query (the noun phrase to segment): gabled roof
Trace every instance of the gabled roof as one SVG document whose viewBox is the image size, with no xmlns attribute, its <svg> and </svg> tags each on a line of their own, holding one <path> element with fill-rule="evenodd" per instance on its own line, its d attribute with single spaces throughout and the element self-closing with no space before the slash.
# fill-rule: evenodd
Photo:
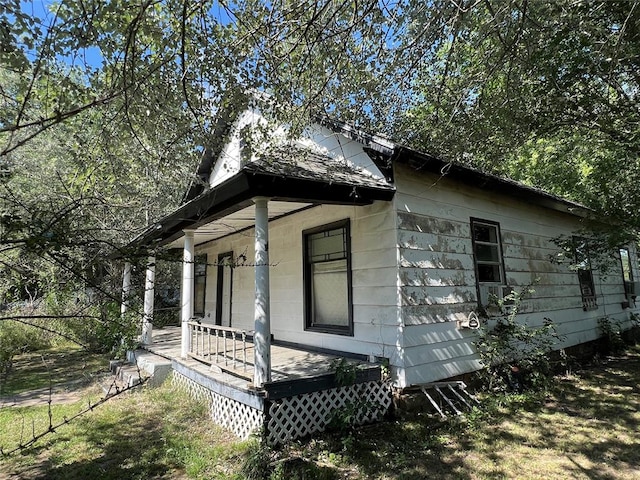
<svg viewBox="0 0 640 480">
<path fill-rule="evenodd" d="M 363 144 L 378 167 L 388 178 L 392 181 L 392 164 L 396 162 L 406 164 L 418 171 L 428 172 L 445 176 L 450 179 L 482 189 L 492 191 L 537 204 L 544 207 L 584 217 L 592 213 L 589 208 L 581 204 L 507 178 L 484 172 L 476 168 L 453 161 L 445 160 L 403 145 L 396 143 L 381 135 L 374 135 L 357 129 L 348 124 L 327 118 L 318 118 L 319 123 L 337 132 Z"/>
<path fill-rule="evenodd" d="M 318 204 L 365 205 L 377 200 L 390 201 L 394 195 L 393 163 L 406 164 L 417 171 L 430 172 L 478 188 L 509 196 L 558 211 L 584 217 L 590 212 L 585 206 L 509 179 L 500 177 L 454 162 L 446 161 L 408 147 L 396 144 L 383 137 L 364 133 L 345 124 L 324 119 L 322 125 L 363 145 L 363 149 L 385 177 L 376 176 L 347 162 L 334 159 L 296 144 L 282 145 L 268 151 L 257 159 L 243 164 L 237 173 L 219 185 L 209 187 L 208 182 L 214 163 L 211 151 L 205 155 L 197 173 L 201 178 L 201 184 L 191 186 L 182 206 L 149 227 L 131 243 L 129 247 L 155 247 L 168 244 L 182 236 L 184 230 L 198 228 L 222 218 L 235 215 L 246 218 L 247 214 L 242 212 L 253 204 L 252 197 L 267 196 L 273 201 L 289 202 L 276 208 L 272 218 Z M 250 224 L 236 221 L 236 232 Z"/>
<path fill-rule="evenodd" d="M 385 178 L 374 176 L 352 164 L 345 161 L 337 161 L 326 156 L 294 144 L 284 146 L 280 146 L 255 161 L 247 163 L 244 167 L 247 172 L 267 174 L 278 176 L 286 176 L 326 183 L 335 183 L 360 187 L 380 188 L 386 190 L 393 190 L 393 186 Z"/>
<path fill-rule="evenodd" d="M 393 197 L 396 188 L 384 178 L 373 176 L 346 162 L 342 162 L 299 147 L 277 148 L 256 161 L 248 162 L 233 176 L 219 185 L 208 189 L 149 227 L 131 243 L 128 247 L 157 246 L 165 245 L 180 237 L 184 229 L 194 229 L 242 210 L 252 205 L 254 197 L 267 196 L 273 201 L 292 202 L 291 212 L 315 204 L 365 205 L 377 200 L 390 201 Z M 278 215 L 284 214 L 280 209 Z"/>
</svg>

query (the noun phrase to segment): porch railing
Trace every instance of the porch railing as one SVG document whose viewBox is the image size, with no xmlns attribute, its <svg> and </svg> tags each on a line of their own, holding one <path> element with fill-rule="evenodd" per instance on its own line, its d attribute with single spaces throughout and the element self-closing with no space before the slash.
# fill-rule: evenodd
<svg viewBox="0 0 640 480">
<path fill-rule="evenodd" d="M 190 321 L 188 323 L 191 338 L 189 356 L 208 364 L 247 372 L 250 358 L 249 351 L 254 347 L 248 339 L 249 333 L 245 330 Z"/>
</svg>

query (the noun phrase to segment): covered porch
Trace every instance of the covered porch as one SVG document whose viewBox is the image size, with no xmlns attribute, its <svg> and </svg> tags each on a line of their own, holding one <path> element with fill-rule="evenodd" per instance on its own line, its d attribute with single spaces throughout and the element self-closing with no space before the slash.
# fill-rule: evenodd
<svg viewBox="0 0 640 480">
<path fill-rule="evenodd" d="M 182 327 L 166 327 L 154 330 L 154 343 L 141 346 L 146 351 L 171 361 L 172 369 L 171 383 L 187 391 L 194 397 L 208 404 L 213 422 L 229 429 L 242 439 L 261 429 L 270 444 L 279 444 L 324 430 L 333 417 L 335 411 L 345 407 L 359 410 L 355 423 L 367 423 L 381 418 L 391 405 L 390 391 L 382 380 L 381 366 L 353 355 L 345 356 L 340 352 L 319 352 L 300 346 L 271 344 L 271 380 L 258 389 L 254 387 L 252 376 L 253 369 L 251 352 L 254 348 L 252 337 L 234 329 L 216 330 L 216 326 L 190 323 L 193 349 L 186 358 L 182 357 Z M 216 337 L 219 348 L 215 350 Z"/>
<path fill-rule="evenodd" d="M 329 386 L 336 386 L 335 374 L 337 369 L 357 371 L 357 380 L 379 380 L 381 376 L 381 365 L 372 363 L 362 356 L 342 352 L 320 351 L 299 345 L 290 345 L 274 342 L 271 346 L 271 381 L 264 384 L 262 389 L 256 389 L 253 384 L 254 363 L 253 352 L 255 347 L 251 333 L 242 330 L 194 322 L 189 322 L 192 349 L 185 359 L 181 354 L 181 328 L 169 326 L 154 330 L 154 340 L 152 344 L 142 345 L 143 349 L 170 360 L 174 360 L 217 381 L 241 390 L 260 392 L 266 397 L 272 397 L 287 388 L 287 393 L 296 393 L 308 390 L 312 383 L 316 389 L 322 384 Z"/>
<path fill-rule="evenodd" d="M 258 389 L 278 378 L 278 374 L 271 366 L 271 343 L 273 338 L 271 316 L 272 293 L 270 283 L 274 245 L 270 243 L 270 227 L 273 222 L 295 215 L 303 216 L 316 206 L 325 205 L 348 207 L 368 206 L 377 201 L 390 202 L 395 190 L 386 178 L 366 173 L 361 168 L 301 149 L 297 147 L 270 158 L 250 162 L 241 167 L 235 175 L 203 192 L 199 193 L 175 212 L 150 227 L 130 245 L 135 251 L 149 253 L 144 292 L 144 308 L 141 342 L 151 347 L 156 341 L 153 329 L 155 275 L 155 252 L 161 249 L 183 250 L 181 293 L 181 359 L 192 357 L 206 363 L 210 360 L 212 352 L 225 347 L 218 342 L 233 337 L 232 348 L 239 348 L 243 351 L 242 372 L 234 367 L 234 374 L 252 381 L 254 387 Z M 217 260 L 207 261 L 206 265 L 223 268 L 225 275 L 233 269 L 248 267 L 253 270 L 253 299 L 245 298 L 243 304 L 247 307 L 242 319 L 246 337 L 251 339 L 250 345 L 243 344 L 242 333 L 224 325 L 230 323 L 231 293 L 224 277 L 219 279 L 221 287 L 217 293 L 215 318 L 210 318 L 211 312 L 205 312 L 205 301 L 203 295 L 199 319 L 195 312 L 196 296 L 207 288 L 206 283 L 196 283 L 197 250 L 224 242 L 233 235 L 241 235 L 251 240 L 253 251 L 226 258 L 219 251 Z M 130 264 L 126 264 L 124 273 L 122 313 L 126 312 L 131 282 Z M 345 316 L 351 293 L 343 291 Z M 348 290 L 351 286 L 345 278 L 343 288 Z M 353 338 L 353 327 L 344 333 Z M 348 228 L 342 227 L 343 236 L 348 237 Z M 371 162 L 370 153 L 361 154 Z M 342 257 L 346 264 L 347 247 Z M 324 296 L 323 301 L 332 302 L 331 298 Z M 235 367 L 239 358 L 234 358 Z M 346 238 L 345 245 L 351 240 Z"/>
<path fill-rule="evenodd" d="M 345 209 L 369 207 L 392 200 L 395 190 L 389 177 L 375 168 L 380 153 L 354 146 L 355 142 L 322 133 L 320 140 L 337 152 L 353 151 L 348 161 L 298 146 L 276 149 L 271 155 L 245 162 L 238 158 L 229 172 L 219 176 L 217 168 L 229 162 L 209 166 L 202 178 L 210 178 L 209 183 L 189 191 L 182 206 L 150 227 L 128 246 L 138 255 L 148 255 L 141 340 L 145 349 L 172 360 L 173 381 L 185 385 L 191 393 L 211 401 L 213 419 L 245 438 L 251 431 L 262 429 L 270 441 L 277 443 L 323 430 L 337 408 L 365 403 L 358 422 L 372 421 L 385 413 L 391 403 L 389 390 L 382 380 L 380 365 L 369 364 L 368 357 L 378 360 L 378 336 L 370 340 L 377 352 L 367 355 L 353 355 L 362 340 L 354 333 L 350 262 L 350 218 Z M 337 232 L 336 260 L 321 251 L 324 261 L 333 260 L 337 278 L 338 294 L 321 296 L 325 305 L 340 304 L 340 310 L 324 307 L 323 323 L 313 331 L 302 305 L 306 294 L 301 287 L 302 260 L 291 255 L 303 255 L 302 245 L 291 248 L 291 237 L 302 243 L 303 230 L 280 228 L 276 242 L 270 240 L 272 226 L 314 217 L 324 205 L 340 209 L 340 219 L 314 220 L 313 227 L 322 227 L 322 234 Z M 153 329 L 155 253 L 162 249 L 182 250 L 181 328 L 160 330 Z M 196 278 L 196 255 L 209 250 L 212 257 L 203 264 L 216 268 L 215 291 L 207 284 L 206 275 Z M 127 311 L 127 296 L 130 289 L 130 268 L 125 266 L 122 312 Z M 273 334 L 274 291 L 278 296 L 279 331 Z M 215 302 L 208 304 L 202 292 L 215 293 Z M 275 289 L 269 280 L 275 274 L 280 283 Z M 322 340 L 325 348 L 313 348 Z"/>
</svg>

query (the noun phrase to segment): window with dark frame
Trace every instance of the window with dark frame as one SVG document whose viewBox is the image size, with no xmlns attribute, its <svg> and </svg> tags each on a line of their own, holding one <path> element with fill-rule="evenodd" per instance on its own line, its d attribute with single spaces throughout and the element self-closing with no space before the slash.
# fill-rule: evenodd
<svg viewBox="0 0 640 480">
<path fill-rule="evenodd" d="M 483 283 L 504 284 L 504 279 L 499 224 L 495 222 L 477 219 L 471 219 L 471 223 L 474 255 L 477 279 L 478 283 Z"/>
<path fill-rule="evenodd" d="M 622 274 L 624 284 L 625 294 L 627 297 L 636 296 L 631 260 L 629 249 L 625 247 L 621 247 L 623 248 L 619 248 L 619 253 L 621 262 Z"/>
<path fill-rule="evenodd" d="M 195 256 L 194 263 L 194 316 L 204 316 L 205 312 L 206 279 L 207 265 L 207 254 Z"/>
<path fill-rule="evenodd" d="M 303 231 L 304 259 L 305 317 L 305 329 L 308 330 L 347 335 L 353 335 L 351 278 L 350 237 L 350 224 L 348 219 L 342 221 Z"/>
<path fill-rule="evenodd" d="M 576 270 L 577 270 L 583 306 L 583 310 L 587 311 L 598 309 L 597 301 L 589 252 L 587 241 L 579 237 L 573 237 L 575 260 Z"/>
<path fill-rule="evenodd" d="M 505 280 L 500 231 L 499 223 L 482 219 L 470 218 L 471 230 L 478 297 L 478 303 L 484 307 L 491 307 L 492 301 L 503 297 Z"/>
</svg>

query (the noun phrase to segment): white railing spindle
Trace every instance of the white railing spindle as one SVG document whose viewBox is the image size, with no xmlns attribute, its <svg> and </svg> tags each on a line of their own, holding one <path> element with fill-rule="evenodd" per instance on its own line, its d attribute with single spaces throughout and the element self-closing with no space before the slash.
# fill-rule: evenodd
<svg viewBox="0 0 640 480">
<path fill-rule="evenodd" d="M 230 327 L 226 327 L 215 325 L 207 325 L 195 322 L 188 322 L 190 334 L 192 338 L 190 356 L 210 365 L 224 362 L 225 367 L 231 364 L 231 368 L 236 369 L 242 366 L 243 371 L 246 372 L 248 363 L 247 331 Z"/>
</svg>

